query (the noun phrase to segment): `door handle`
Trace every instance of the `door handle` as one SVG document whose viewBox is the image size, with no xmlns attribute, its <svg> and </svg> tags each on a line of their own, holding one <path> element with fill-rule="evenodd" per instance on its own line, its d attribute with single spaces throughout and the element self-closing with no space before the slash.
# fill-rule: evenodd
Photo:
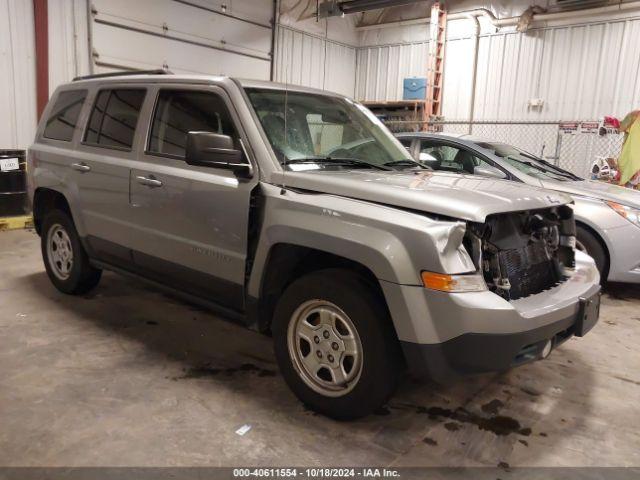
<svg viewBox="0 0 640 480">
<path fill-rule="evenodd" d="M 139 184 L 151 187 L 159 187 L 163 186 L 162 181 L 156 179 L 152 177 L 136 176 L 136 179 Z"/>
<path fill-rule="evenodd" d="M 83 173 L 89 172 L 92 168 L 90 166 L 83 162 L 79 163 L 75 163 L 71 164 L 71 167 L 75 170 L 79 171 Z"/>
</svg>

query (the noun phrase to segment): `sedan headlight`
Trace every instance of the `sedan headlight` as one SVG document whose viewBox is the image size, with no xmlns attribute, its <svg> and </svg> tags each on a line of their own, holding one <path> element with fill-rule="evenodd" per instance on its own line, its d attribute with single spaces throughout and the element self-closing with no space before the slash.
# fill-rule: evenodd
<svg viewBox="0 0 640 480">
<path fill-rule="evenodd" d="M 473 292 L 483 291 L 487 290 L 487 285 L 482 275 L 478 274 L 467 274 L 451 275 L 426 271 L 422 271 L 421 275 L 424 287 L 431 289 L 450 293 Z"/>
<path fill-rule="evenodd" d="M 638 209 L 610 201 L 605 202 L 615 211 L 620 215 L 636 225 L 640 227 L 640 210 Z"/>
</svg>

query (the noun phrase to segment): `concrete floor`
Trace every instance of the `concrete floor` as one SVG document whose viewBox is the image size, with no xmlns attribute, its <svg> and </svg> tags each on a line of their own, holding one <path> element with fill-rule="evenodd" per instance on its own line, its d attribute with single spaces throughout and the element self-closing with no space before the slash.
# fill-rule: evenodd
<svg viewBox="0 0 640 480">
<path fill-rule="evenodd" d="M 640 286 L 617 286 L 603 298 L 602 320 L 586 338 L 570 340 L 547 359 L 504 374 L 482 376 L 445 387 L 406 381 L 388 406 L 366 419 L 342 424 L 307 411 L 287 389 L 274 362 L 270 339 L 225 321 L 208 312 L 173 299 L 136 282 L 107 272 L 98 288 L 88 296 L 74 298 L 57 292 L 46 278 L 40 255 L 38 237 L 31 231 L 0 232 L 0 466 L 185 466 L 288 465 L 493 466 L 640 466 L 640 355 Z M 234 432 L 245 423 L 252 427 L 243 437 Z"/>
</svg>

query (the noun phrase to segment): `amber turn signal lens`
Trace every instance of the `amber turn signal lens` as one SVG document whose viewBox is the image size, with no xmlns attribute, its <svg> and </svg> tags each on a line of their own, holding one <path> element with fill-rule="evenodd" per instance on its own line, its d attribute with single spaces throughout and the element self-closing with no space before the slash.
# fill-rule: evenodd
<svg viewBox="0 0 640 480">
<path fill-rule="evenodd" d="M 431 289 L 445 291 L 450 291 L 451 287 L 452 281 L 451 275 L 435 273 L 431 272 L 423 271 L 422 274 L 422 278 L 424 286 Z"/>
<path fill-rule="evenodd" d="M 473 274 L 451 275 L 426 271 L 422 271 L 421 274 L 422 281 L 425 288 L 446 292 L 472 292 L 483 291 L 487 289 L 486 283 L 480 274 Z"/>
</svg>

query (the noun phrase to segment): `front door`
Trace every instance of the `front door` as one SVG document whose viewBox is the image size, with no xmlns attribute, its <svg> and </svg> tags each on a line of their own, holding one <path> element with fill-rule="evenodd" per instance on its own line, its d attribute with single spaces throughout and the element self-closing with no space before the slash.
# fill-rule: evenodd
<svg viewBox="0 0 640 480">
<path fill-rule="evenodd" d="M 159 88 L 153 112 L 145 151 L 141 152 L 130 173 L 130 202 L 134 223 L 132 239 L 133 256 L 136 267 L 152 278 L 227 307 L 243 310 L 244 286 L 250 194 L 258 179 L 247 180 L 238 178 L 230 170 L 189 165 L 184 161 L 187 133 L 191 131 L 206 131 L 234 136 L 240 147 L 239 124 L 231 114 L 230 103 L 222 90 L 216 87 L 206 88 Z"/>
</svg>

